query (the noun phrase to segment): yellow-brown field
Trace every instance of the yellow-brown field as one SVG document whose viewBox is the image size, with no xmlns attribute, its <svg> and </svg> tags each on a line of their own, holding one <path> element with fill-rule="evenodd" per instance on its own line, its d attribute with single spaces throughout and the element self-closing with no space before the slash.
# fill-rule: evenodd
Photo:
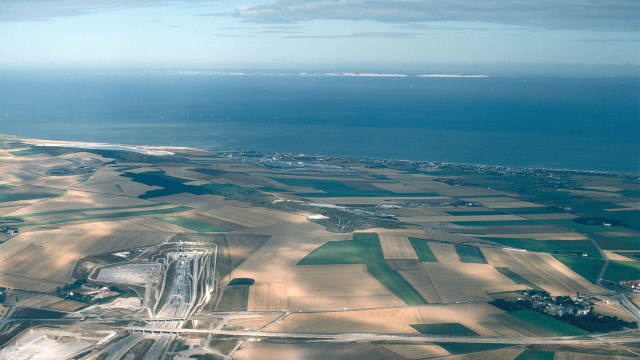
<svg viewBox="0 0 640 360">
<path fill-rule="evenodd" d="M 44 294 L 39 294 L 29 298 L 16 303 L 16 305 L 34 307 L 49 307 L 49 306 L 63 301 L 63 299 L 58 297 Z"/>
<path fill-rule="evenodd" d="M 263 341 L 248 341 L 243 343 L 237 351 L 233 353 L 233 358 L 239 360 L 259 359 L 262 360 L 316 360 L 326 359 L 339 360 L 404 360 L 407 359 L 391 351 L 370 343 L 271 343 Z"/>
<path fill-rule="evenodd" d="M 411 360 L 418 359 L 425 359 L 444 356 L 451 354 L 443 348 L 437 345 L 401 345 L 381 344 L 381 346 L 398 354 L 406 358 Z"/>
<path fill-rule="evenodd" d="M 633 322 L 634 320 L 623 310 L 614 304 L 611 298 L 606 296 L 598 295 L 598 299 L 602 301 L 596 301 L 594 305 L 593 303 L 594 312 L 598 314 L 609 316 L 615 316 L 625 321 Z M 604 303 L 604 301 L 609 301 L 609 304 Z"/>
<path fill-rule="evenodd" d="M 446 356 L 438 359 L 447 360 L 513 360 L 525 350 L 522 349 L 501 349 L 497 350 L 493 350 L 467 354 Z"/>
<path fill-rule="evenodd" d="M 498 209 L 521 208 L 530 208 L 545 207 L 539 204 L 529 202 L 521 201 L 496 201 L 495 198 L 488 198 L 485 200 L 474 200 L 480 202 L 484 206 L 489 208 Z"/>
<path fill-rule="evenodd" d="M 371 184 L 375 185 L 375 186 L 392 192 L 401 193 L 420 193 L 424 192 L 424 189 L 415 186 L 392 182 L 387 183 L 383 182 L 377 182 Z"/>
<path fill-rule="evenodd" d="M 354 233 L 360 233 L 358 232 L 367 233 L 374 233 L 382 235 L 402 236 L 407 237 L 412 237 L 416 238 L 429 239 L 428 234 L 423 227 L 412 226 L 414 227 L 408 227 L 404 229 L 394 229 L 372 228 L 364 230 L 358 230 Z"/>
<path fill-rule="evenodd" d="M 71 300 L 63 300 L 65 301 L 58 302 L 53 304 L 46 307 L 47 308 L 55 310 L 70 311 L 68 312 L 75 311 L 80 308 L 86 306 L 86 304 L 79 302 L 78 302 Z"/>
<path fill-rule="evenodd" d="M 314 265 L 294 266 L 286 277 L 287 295 L 290 310 L 319 310 L 353 308 L 365 308 L 395 306 L 401 306 L 405 304 L 366 271 L 365 265 L 355 264 L 351 265 Z"/>
<path fill-rule="evenodd" d="M 284 313 L 278 312 L 273 313 L 259 314 L 252 314 L 236 316 L 232 317 L 228 322 L 230 324 L 236 324 L 248 327 L 254 329 L 258 330 L 274 321 L 280 317 Z"/>
<path fill-rule="evenodd" d="M 407 237 L 379 234 L 379 238 L 381 246 L 385 259 L 419 259 L 409 240 Z"/>
<path fill-rule="evenodd" d="M 620 251 L 604 250 L 603 251 L 609 260 L 620 261 L 637 261 L 636 259 L 629 257 L 624 256 L 619 253 L 624 253 Z"/>
<path fill-rule="evenodd" d="M 281 212 L 253 209 L 239 208 L 237 207 L 227 206 L 222 208 L 202 211 L 203 214 L 214 218 L 249 227 L 260 227 L 286 221 L 293 220 L 300 217 L 300 216 L 293 214 Z"/>
<path fill-rule="evenodd" d="M 482 248 L 482 251 L 490 265 L 498 267 L 507 267 L 512 271 L 544 289 L 554 295 L 562 295 L 580 293 L 595 293 L 602 292 L 602 289 L 592 284 L 565 266 L 549 254 L 507 250 L 499 249 L 488 249 Z"/>
<path fill-rule="evenodd" d="M 157 244 L 169 235 L 168 233 L 153 232 L 115 231 L 87 231 L 67 229 L 36 231 L 21 234 L 0 245 L 0 274 L 10 275 L 22 278 L 37 280 L 44 280 L 54 283 L 64 283 L 69 282 L 75 265 L 79 258 L 87 255 L 115 251 L 148 245 Z M 21 285 L 17 284 L 11 287 L 21 289 Z M 44 286 L 49 289 L 49 284 Z"/>
<path fill-rule="evenodd" d="M 460 263 L 460 259 L 458 254 L 453 244 L 442 243 L 432 242 L 428 242 L 429 247 L 435 256 L 439 263 Z"/>
</svg>

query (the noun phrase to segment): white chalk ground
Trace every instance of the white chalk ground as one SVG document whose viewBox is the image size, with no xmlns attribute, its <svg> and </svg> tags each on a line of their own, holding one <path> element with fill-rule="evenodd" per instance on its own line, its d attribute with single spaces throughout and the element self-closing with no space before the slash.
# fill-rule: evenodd
<svg viewBox="0 0 640 360">
<path fill-rule="evenodd" d="M 96 305 L 91 306 L 86 308 L 77 312 L 84 314 L 102 310 L 113 309 L 138 310 L 141 305 L 141 301 L 139 298 L 131 297 L 129 298 L 119 298 L 107 303 Z"/>
<path fill-rule="evenodd" d="M 6 348 L 0 352 L 0 359 L 7 360 L 17 360 L 28 359 L 32 360 L 49 359 L 62 359 L 76 352 L 93 344 L 89 342 L 82 342 L 68 341 L 69 337 L 62 340 L 56 340 L 46 335 L 38 334 L 34 334 L 26 337 L 21 341 L 15 345 Z"/>
</svg>

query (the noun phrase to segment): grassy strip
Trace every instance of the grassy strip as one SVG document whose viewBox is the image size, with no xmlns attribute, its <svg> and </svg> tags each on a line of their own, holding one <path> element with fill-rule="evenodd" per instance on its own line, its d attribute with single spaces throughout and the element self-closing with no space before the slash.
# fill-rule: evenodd
<svg viewBox="0 0 640 360">
<path fill-rule="evenodd" d="M 603 265 L 604 265 L 604 260 L 569 256 L 555 255 L 554 257 L 579 275 L 591 282 L 595 284 L 595 283 Z"/>
<path fill-rule="evenodd" d="M 417 238 L 409 238 L 409 240 L 416 253 L 418 257 L 421 262 L 437 262 L 437 258 L 435 256 L 432 252 L 426 240 Z"/>
<path fill-rule="evenodd" d="M 477 247 L 460 245 L 461 244 L 456 244 L 455 247 L 459 255 L 461 262 L 466 263 L 488 264 L 486 259 L 481 252 Z"/>
<path fill-rule="evenodd" d="M 524 351 L 513 360 L 553 360 L 556 352 L 550 351 L 527 350 Z"/>
<path fill-rule="evenodd" d="M 514 346 L 511 344 L 504 344 L 482 343 L 466 343 L 444 342 L 435 342 L 435 344 L 443 348 L 453 355 L 460 354 L 478 352 L 484 351 L 495 350 L 507 347 Z"/>
<path fill-rule="evenodd" d="M 422 334 L 450 335 L 458 335 L 479 336 L 479 334 L 472 330 L 459 323 L 445 323 L 441 324 L 415 324 L 410 326 Z"/>
<path fill-rule="evenodd" d="M 290 192 L 289 190 L 277 188 L 271 187 L 260 187 L 255 189 L 257 190 L 269 192 Z"/>
<path fill-rule="evenodd" d="M 8 202 L 26 200 L 30 200 L 44 198 L 50 198 L 60 196 L 64 194 L 64 192 L 54 193 L 29 194 L 21 193 L 12 193 L 0 191 L 0 202 Z"/>
<path fill-rule="evenodd" d="M 40 154 L 42 153 L 42 151 L 35 149 L 28 149 L 26 150 L 14 151 L 10 151 L 9 153 L 15 156 L 27 156 L 31 155 Z"/>
<path fill-rule="evenodd" d="M 338 264 L 364 264 L 365 262 L 361 241 L 330 241 L 314 250 L 297 263 L 297 265 L 315 265 Z"/>
<path fill-rule="evenodd" d="M 544 291 L 544 289 L 543 289 L 526 279 L 517 274 L 506 267 L 495 267 L 496 270 L 509 278 L 518 284 L 522 284 L 530 287 L 536 290 L 540 291 Z"/>
<path fill-rule="evenodd" d="M 604 279 L 617 282 L 625 280 L 633 280 L 640 279 L 640 262 L 632 261 L 610 261 L 605 273 L 603 277 Z"/>
<path fill-rule="evenodd" d="M 181 216 L 169 216 L 167 217 L 156 217 L 155 219 L 176 225 L 185 228 L 193 230 L 199 232 L 228 232 L 232 230 L 197 220 Z"/>
<path fill-rule="evenodd" d="M 134 206 L 112 207 L 93 208 L 73 209 L 45 212 L 11 216 L 9 218 L 24 218 L 56 214 L 71 213 L 89 211 L 119 210 L 126 209 L 135 208 L 158 207 L 156 206 L 168 205 L 165 203 L 157 203 L 151 204 Z"/>
<path fill-rule="evenodd" d="M 614 231 L 617 232 L 632 231 L 632 229 L 622 226 L 614 226 L 606 227 L 599 225 L 585 225 L 574 222 L 572 219 L 549 219 L 544 221 L 550 224 L 562 226 L 569 229 L 585 233 L 604 232 L 610 232 Z"/>
<path fill-rule="evenodd" d="M 540 313 L 533 310 L 527 309 L 523 310 L 509 311 L 508 314 L 559 336 L 566 336 L 587 335 L 591 333 L 569 324 L 565 323 L 554 318 Z"/>
<path fill-rule="evenodd" d="M 379 239 L 377 234 L 357 233 L 353 235 L 354 240 L 361 242 L 364 251 L 367 270 L 371 275 L 408 305 L 426 304 L 426 301 L 412 288 L 410 284 L 395 271 L 388 266 L 384 259 Z"/>
<path fill-rule="evenodd" d="M 600 254 L 590 241 L 586 240 L 547 240 L 543 241 L 526 238 L 508 238 L 486 237 L 484 239 L 508 246 L 532 251 L 559 254 L 580 254 L 585 253 L 594 258 L 600 258 Z"/>
<path fill-rule="evenodd" d="M 23 224 L 20 226 L 35 226 L 46 225 L 70 222 L 99 219 L 120 218 L 150 215 L 169 214 L 183 212 L 188 211 L 193 209 L 185 206 L 178 206 L 176 207 L 167 209 L 151 210 L 139 211 L 135 211 L 120 213 L 100 215 L 85 217 L 81 218 L 67 219 L 46 222 L 36 223 L 31 223 Z"/>
</svg>

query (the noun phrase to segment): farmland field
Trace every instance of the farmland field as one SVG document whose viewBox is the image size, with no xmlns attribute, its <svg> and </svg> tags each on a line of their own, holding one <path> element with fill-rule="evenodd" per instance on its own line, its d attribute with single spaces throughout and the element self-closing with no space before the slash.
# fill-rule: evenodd
<svg viewBox="0 0 640 360">
<path fill-rule="evenodd" d="M 409 240 L 415 251 L 418 257 L 421 262 L 437 262 L 437 260 L 426 240 L 417 238 L 411 238 L 410 236 Z"/>
<path fill-rule="evenodd" d="M 199 232 L 227 232 L 231 230 L 218 226 L 210 224 L 200 221 L 186 217 L 180 216 L 171 216 L 167 217 L 159 217 L 155 218 L 155 219 L 167 222 L 176 225 Z"/>
<path fill-rule="evenodd" d="M 461 262 L 465 263 L 469 263 L 486 264 L 488 263 L 482 254 L 479 248 L 470 246 L 466 246 L 458 244 L 456 244 L 455 247 L 460 257 Z"/>
<path fill-rule="evenodd" d="M 361 241 L 331 241 L 321 246 L 313 251 L 304 258 L 299 261 L 297 265 L 315 265 L 338 264 L 364 264 L 365 262 Z"/>
<path fill-rule="evenodd" d="M 537 312 L 533 310 L 519 310 L 507 312 L 511 315 L 528 322 L 536 326 L 560 336 L 565 336 L 588 335 L 589 332 L 555 319 L 551 317 Z"/>
<path fill-rule="evenodd" d="M 595 283 L 603 265 L 604 265 L 604 260 L 584 258 L 580 257 L 556 255 L 554 257 L 575 272 L 589 281 Z"/>
<path fill-rule="evenodd" d="M 610 261 L 603 278 L 604 279 L 616 282 L 626 280 L 633 280 L 640 279 L 640 262 L 630 261 Z"/>
<path fill-rule="evenodd" d="M 554 360 L 555 353 L 551 351 L 524 350 L 526 351 L 523 352 L 519 355 L 513 360 Z"/>
<path fill-rule="evenodd" d="M 457 323 L 444 323 L 442 324 L 416 324 L 411 326 L 422 334 L 454 335 L 463 335 L 478 336 L 478 334 L 470 329 L 461 324 Z"/>
</svg>

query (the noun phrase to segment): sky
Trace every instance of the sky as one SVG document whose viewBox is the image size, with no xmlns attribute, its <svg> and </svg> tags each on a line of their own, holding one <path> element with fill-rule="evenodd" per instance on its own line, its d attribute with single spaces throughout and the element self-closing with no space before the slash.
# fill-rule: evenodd
<svg viewBox="0 0 640 360">
<path fill-rule="evenodd" d="M 486 64 L 640 64 L 640 0 L 310 0 L 237 0 L 183 1 L 161 0 L 1 0 L 0 5 L 0 69 L 224 69 L 349 68 L 355 66 L 390 69 L 433 64 Z"/>
</svg>

